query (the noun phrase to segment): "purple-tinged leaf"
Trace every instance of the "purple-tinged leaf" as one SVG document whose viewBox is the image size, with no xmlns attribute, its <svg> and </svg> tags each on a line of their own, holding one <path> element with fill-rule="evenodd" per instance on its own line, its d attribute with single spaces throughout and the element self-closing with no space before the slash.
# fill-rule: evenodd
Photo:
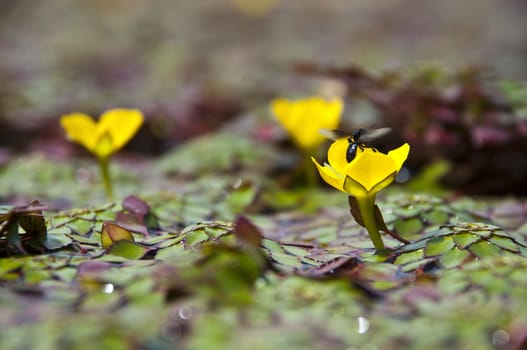
<svg viewBox="0 0 527 350">
<path fill-rule="evenodd" d="M 114 243 L 121 240 L 125 240 L 131 242 L 135 242 L 134 238 L 130 232 L 124 228 L 116 224 L 109 222 L 104 222 L 103 227 L 101 233 L 101 242 L 104 249 L 108 249 Z"/>
<path fill-rule="evenodd" d="M 263 237 L 260 231 L 250 220 L 243 216 L 238 216 L 234 223 L 234 235 L 243 242 L 253 247 L 258 247 L 261 245 Z"/>
</svg>

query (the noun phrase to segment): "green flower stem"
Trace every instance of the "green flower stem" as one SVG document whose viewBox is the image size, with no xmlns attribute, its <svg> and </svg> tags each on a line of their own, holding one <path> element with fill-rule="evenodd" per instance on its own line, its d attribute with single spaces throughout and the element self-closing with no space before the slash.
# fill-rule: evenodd
<svg viewBox="0 0 527 350">
<path fill-rule="evenodd" d="M 110 200 L 113 200 L 113 191 L 109 170 L 109 157 L 98 157 L 99 164 L 102 177 L 105 189 L 107 195 Z"/>
<path fill-rule="evenodd" d="M 375 217 L 375 195 L 371 196 L 363 197 L 356 197 L 361 217 L 362 217 L 364 224 L 375 247 L 378 251 L 386 249 L 379 232 L 379 229 Z"/>
</svg>

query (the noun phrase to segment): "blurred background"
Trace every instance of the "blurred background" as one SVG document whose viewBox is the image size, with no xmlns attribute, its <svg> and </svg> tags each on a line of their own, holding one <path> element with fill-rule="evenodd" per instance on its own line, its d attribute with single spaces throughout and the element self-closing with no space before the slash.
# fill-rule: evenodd
<svg viewBox="0 0 527 350">
<path fill-rule="evenodd" d="M 321 90 L 319 81 L 299 71 L 298 64 L 305 63 L 330 67 L 358 66 L 369 72 L 396 71 L 425 62 L 456 71 L 475 65 L 484 67 L 485 75 L 525 80 L 527 60 L 527 4 L 520 0 L 393 0 L 389 1 L 309 0 L 207 0 L 193 1 L 155 0 L 39 0 L 0 1 L 0 164 L 9 158 L 6 154 L 34 150 L 44 151 L 57 156 L 66 156 L 69 151 L 63 147 L 64 137 L 56 121 L 61 114 L 79 110 L 97 117 L 103 110 L 117 106 L 141 108 L 147 116 L 148 126 L 128 148 L 148 154 L 160 154 L 190 137 L 214 130 L 244 113 L 265 108 L 270 99 L 281 95 L 290 96 L 309 94 Z M 392 127 L 406 121 L 398 119 L 392 123 Z"/>
</svg>

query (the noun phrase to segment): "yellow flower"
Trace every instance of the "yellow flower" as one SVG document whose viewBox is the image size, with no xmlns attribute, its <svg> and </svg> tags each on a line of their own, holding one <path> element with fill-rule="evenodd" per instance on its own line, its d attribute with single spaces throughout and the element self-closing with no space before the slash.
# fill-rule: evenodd
<svg viewBox="0 0 527 350">
<path fill-rule="evenodd" d="M 357 155 L 349 164 L 346 159 L 346 151 L 350 142 L 345 138 L 340 138 L 331 145 L 328 151 L 328 164 L 320 165 L 313 157 L 312 159 L 324 181 L 332 186 L 357 198 L 362 197 L 371 197 L 394 181 L 396 175 L 400 170 L 409 153 L 410 147 L 407 143 L 385 154 L 371 148 L 357 149 Z"/>
<path fill-rule="evenodd" d="M 310 98 L 295 100 L 289 100 L 281 98 L 272 101 L 271 108 L 273 113 L 281 124 L 292 137 L 296 144 L 304 150 L 311 151 L 322 143 L 325 139 L 319 132 L 320 129 L 337 129 L 344 106 L 340 99 L 326 100 L 319 97 L 310 97 Z"/>
<path fill-rule="evenodd" d="M 60 121 L 68 136 L 72 140 L 79 143 L 100 158 L 106 158 L 124 146 L 137 132 L 143 122 L 143 116 L 140 110 L 132 109 L 111 109 L 102 114 L 99 122 L 95 122 L 90 116 L 82 113 L 75 113 L 62 116 Z"/>
<path fill-rule="evenodd" d="M 113 190 L 109 172 L 109 156 L 117 151 L 125 145 L 136 133 L 142 124 L 144 119 L 141 111 L 134 109 L 111 109 L 102 114 L 100 119 L 97 123 L 88 115 L 81 113 L 75 113 L 62 116 L 60 121 L 68 136 L 72 140 L 79 143 L 91 152 L 97 156 L 99 163 L 103 181 L 108 197 L 113 199 Z"/>
<path fill-rule="evenodd" d="M 371 148 L 358 148 L 355 158 L 349 163 L 345 157 L 350 143 L 347 138 L 340 138 L 333 143 L 328 151 L 328 162 L 322 166 L 313 158 L 312 159 L 324 181 L 341 191 L 347 193 L 354 198 L 353 202 L 357 204 L 360 216 L 357 220 L 361 225 L 365 226 L 376 249 L 380 251 L 384 249 L 384 244 L 379 232 L 379 227 L 386 227 L 379 210 L 375 206 L 376 193 L 392 183 L 408 156 L 410 147 L 407 143 L 385 154 Z"/>
</svg>

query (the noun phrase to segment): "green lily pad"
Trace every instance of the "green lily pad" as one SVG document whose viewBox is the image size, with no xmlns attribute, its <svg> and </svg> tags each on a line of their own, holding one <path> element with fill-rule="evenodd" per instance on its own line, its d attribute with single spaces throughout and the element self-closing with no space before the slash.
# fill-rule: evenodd
<svg viewBox="0 0 527 350">
<path fill-rule="evenodd" d="M 433 225 L 439 225 L 447 223 L 449 219 L 449 215 L 447 212 L 440 210 L 435 210 L 435 209 L 430 211 L 423 214 L 423 218 L 429 223 Z"/>
<path fill-rule="evenodd" d="M 401 265 L 423 259 L 423 249 L 419 249 L 414 251 L 410 252 L 403 253 L 397 257 L 394 263 L 397 265 Z"/>
<path fill-rule="evenodd" d="M 443 254 L 452 249 L 455 245 L 453 238 L 450 235 L 445 237 L 439 237 L 431 239 L 428 241 L 424 251 L 424 255 L 429 257 L 431 256 L 435 256 Z"/>
<path fill-rule="evenodd" d="M 512 252 L 519 253 L 520 251 L 521 246 L 510 238 L 506 237 L 497 236 L 493 236 L 488 240 L 497 246 L 501 248 Z"/>
<path fill-rule="evenodd" d="M 425 239 L 421 239 L 404 245 L 400 248 L 396 250 L 396 253 L 402 253 L 409 252 L 424 248 L 427 244 L 427 240 Z"/>
<path fill-rule="evenodd" d="M 407 218 L 411 218 L 416 217 L 419 213 L 423 211 L 423 209 L 421 206 L 413 205 L 408 205 L 410 206 L 403 207 L 399 207 L 395 210 L 395 214 L 399 217 L 401 217 L 405 219 Z"/>
<path fill-rule="evenodd" d="M 47 237 L 42 243 L 46 248 L 47 249 L 51 251 L 54 250 L 60 249 L 68 246 L 73 243 L 73 240 L 69 237 L 63 234 L 48 233 Z"/>
<path fill-rule="evenodd" d="M 18 259 L 0 259 L 0 276 L 1 276 L 5 273 L 7 273 L 20 267 L 23 265 L 23 261 L 22 261 Z"/>
<path fill-rule="evenodd" d="M 480 236 L 484 238 L 487 238 L 491 236 L 493 232 L 494 231 L 482 229 L 477 229 L 469 231 Z"/>
<path fill-rule="evenodd" d="M 190 246 L 194 246 L 204 242 L 208 241 L 210 237 L 209 236 L 206 232 L 205 229 L 197 229 L 199 230 L 191 231 L 185 234 L 184 239 L 186 243 Z"/>
<path fill-rule="evenodd" d="M 414 261 L 415 262 L 410 262 L 402 266 L 401 269 L 402 272 L 409 272 L 414 271 L 420 268 L 425 266 L 427 264 L 436 261 L 436 259 L 434 258 L 423 258 L 425 259 Z"/>
<path fill-rule="evenodd" d="M 472 244 L 479 241 L 481 237 L 468 232 L 461 232 L 457 233 L 452 236 L 454 241 L 456 245 L 459 249 L 464 249 L 471 245 Z"/>
<path fill-rule="evenodd" d="M 74 232 L 81 235 L 85 235 L 92 231 L 94 226 L 94 222 L 92 221 L 81 220 L 77 219 L 77 220 L 68 223 L 67 226 L 68 227 Z"/>
<path fill-rule="evenodd" d="M 460 265 L 464 263 L 464 261 L 470 257 L 470 253 L 466 250 L 462 250 L 455 248 L 454 248 L 443 254 L 440 258 L 440 263 L 446 268 L 452 268 Z"/>
<path fill-rule="evenodd" d="M 271 258 L 278 263 L 287 267 L 300 268 L 302 265 L 302 263 L 298 257 L 284 253 L 271 253 Z"/>
<path fill-rule="evenodd" d="M 311 254 L 310 250 L 303 248 L 294 246 L 284 245 L 283 248 L 285 251 L 291 254 L 299 257 L 303 257 L 307 256 Z"/>
<path fill-rule="evenodd" d="M 409 219 L 400 219 L 395 221 L 394 225 L 396 232 L 404 238 L 409 239 L 418 237 L 419 233 L 423 230 L 424 226 L 419 218 L 414 217 Z"/>
<path fill-rule="evenodd" d="M 138 244 L 127 240 L 121 240 L 114 242 L 111 246 L 107 248 L 107 254 L 113 255 L 121 257 L 128 259 L 140 259 L 148 253 L 149 249 Z"/>
<path fill-rule="evenodd" d="M 278 242 L 268 239 L 263 239 L 262 242 L 263 247 L 268 250 L 272 253 L 284 253 L 284 251 L 282 247 Z"/>
<path fill-rule="evenodd" d="M 501 254 L 501 251 L 499 247 L 489 242 L 485 241 L 479 241 L 479 242 L 472 244 L 468 249 L 474 254 L 478 257 L 481 258 L 497 256 Z"/>
</svg>

